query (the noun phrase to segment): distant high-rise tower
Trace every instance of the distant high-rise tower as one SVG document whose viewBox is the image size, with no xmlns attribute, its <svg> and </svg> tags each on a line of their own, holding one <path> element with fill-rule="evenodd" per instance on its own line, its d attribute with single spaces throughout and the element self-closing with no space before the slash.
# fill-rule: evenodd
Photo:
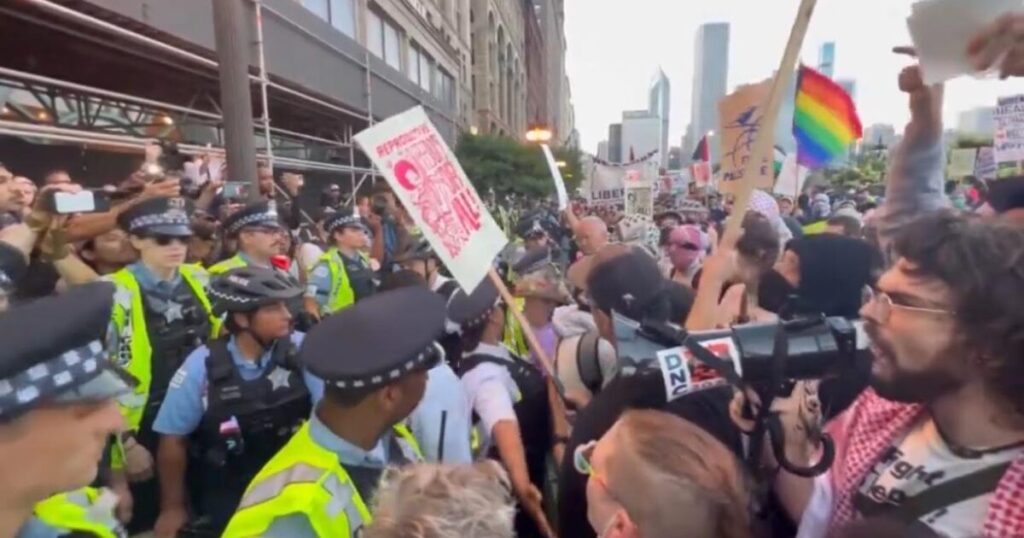
<svg viewBox="0 0 1024 538">
<path fill-rule="evenodd" d="M 615 163 L 619 163 L 623 162 L 622 139 L 622 124 L 620 123 L 609 125 L 608 150 L 608 156 L 607 161 Z"/>
<path fill-rule="evenodd" d="M 818 71 L 830 78 L 834 78 L 835 68 L 835 42 L 826 42 L 821 47 L 819 53 Z"/>
<path fill-rule="evenodd" d="M 669 140 L 668 142 L 671 90 L 670 80 L 660 68 L 651 85 L 649 95 L 649 112 L 654 115 L 658 116 L 661 120 L 660 147 L 659 146 L 661 166 L 668 167 L 669 149 Z"/>
<path fill-rule="evenodd" d="M 703 25 L 698 29 L 695 46 L 695 68 L 693 82 L 693 93 L 691 107 L 691 124 L 689 136 L 690 147 L 683 148 L 684 155 L 691 155 L 695 145 L 707 134 L 718 128 L 717 103 L 725 94 L 727 89 L 730 28 L 728 23 L 712 23 Z"/>
</svg>

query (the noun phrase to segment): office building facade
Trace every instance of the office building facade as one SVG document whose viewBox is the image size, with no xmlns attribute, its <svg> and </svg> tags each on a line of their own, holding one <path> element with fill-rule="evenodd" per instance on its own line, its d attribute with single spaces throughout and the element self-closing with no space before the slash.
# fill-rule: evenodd
<svg viewBox="0 0 1024 538">
<path fill-rule="evenodd" d="M 661 121 L 659 156 L 662 167 L 668 167 L 669 151 L 669 127 L 671 107 L 671 85 L 669 79 L 660 68 L 652 82 L 649 92 L 649 112 L 659 117 Z"/>
<path fill-rule="evenodd" d="M 728 76 L 730 27 L 728 23 L 712 23 L 703 25 L 698 30 L 695 41 L 695 62 L 691 108 L 691 124 L 689 140 L 692 145 L 683 149 L 685 153 L 692 153 L 694 145 L 709 132 L 717 129 L 718 122 L 717 105 L 719 100 L 726 95 Z"/>
</svg>

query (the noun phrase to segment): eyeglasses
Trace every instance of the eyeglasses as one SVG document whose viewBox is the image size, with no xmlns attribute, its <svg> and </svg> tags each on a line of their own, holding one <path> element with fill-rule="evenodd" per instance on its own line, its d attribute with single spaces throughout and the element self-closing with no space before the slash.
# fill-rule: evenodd
<svg viewBox="0 0 1024 538">
<path fill-rule="evenodd" d="M 905 311 L 926 314 L 945 316 L 951 316 L 956 314 L 955 310 L 936 308 L 922 307 L 918 307 L 896 303 L 893 300 L 887 293 L 875 290 L 871 286 L 866 286 L 862 293 L 862 305 L 873 304 L 876 309 L 875 314 L 881 324 L 888 321 L 894 308 Z"/>
<path fill-rule="evenodd" d="M 590 476 L 595 476 L 595 472 L 591 463 L 591 459 L 598 442 L 596 439 L 590 442 L 577 446 L 574 452 L 574 466 L 578 473 Z"/>
<path fill-rule="evenodd" d="M 188 238 L 186 237 L 175 236 L 159 235 L 154 235 L 150 237 L 157 245 L 162 246 L 168 246 L 173 242 L 177 242 L 183 245 L 187 245 Z"/>
</svg>

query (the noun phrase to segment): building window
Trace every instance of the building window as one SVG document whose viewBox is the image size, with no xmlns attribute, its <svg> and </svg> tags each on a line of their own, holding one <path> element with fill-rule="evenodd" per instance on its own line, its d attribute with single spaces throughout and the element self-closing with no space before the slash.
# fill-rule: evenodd
<svg viewBox="0 0 1024 538">
<path fill-rule="evenodd" d="M 391 22 L 384 21 L 384 58 L 387 64 L 398 70 L 401 70 L 400 49 L 401 41 L 398 29 Z"/>
<path fill-rule="evenodd" d="M 374 11 L 367 11 L 367 49 L 377 56 L 383 59 L 389 65 L 401 71 L 400 48 L 400 32 L 394 24 Z"/>
<path fill-rule="evenodd" d="M 329 19 L 329 15 L 328 0 L 302 0 L 303 6 L 325 21 Z"/>
<path fill-rule="evenodd" d="M 330 15 L 331 25 L 349 37 L 355 37 L 355 15 L 354 0 L 330 0 Z"/>
<path fill-rule="evenodd" d="M 454 95 L 455 84 L 454 77 L 443 69 L 439 67 L 436 72 L 435 87 L 435 95 L 441 102 L 454 107 L 455 103 L 455 93 Z"/>
<path fill-rule="evenodd" d="M 428 54 L 423 51 L 414 43 L 410 43 L 408 56 L 407 69 L 407 74 L 412 81 L 421 87 L 424 91 L 431 92 L 431 73 L 433 69 L 433 60 Z"/>
</svg>

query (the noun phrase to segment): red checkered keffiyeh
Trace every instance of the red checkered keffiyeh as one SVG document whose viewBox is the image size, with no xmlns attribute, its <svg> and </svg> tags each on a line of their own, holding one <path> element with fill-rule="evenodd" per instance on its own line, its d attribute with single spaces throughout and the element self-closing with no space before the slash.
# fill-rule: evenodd
<svg viewBox="0 0 1024 538">
<path fill-rule="evenodd" d="M 890 445 L 897 441 L 925 411 L 923 406 L 897 403 L 883 399 L 869 388 L 841 415 L 826 428 L 835 441 L 836 454 L 831 476 L 833 495 L 833 508 L 829 535 L 834 535 L 844 525 L 855 519 L 853 498 L 868 473 Z M 1024 537 L 1024 455 L 1014 461 L 1001 479 L 988 508 L 983 528 L 984 537 L 991 538 Z"/>
</svg>

